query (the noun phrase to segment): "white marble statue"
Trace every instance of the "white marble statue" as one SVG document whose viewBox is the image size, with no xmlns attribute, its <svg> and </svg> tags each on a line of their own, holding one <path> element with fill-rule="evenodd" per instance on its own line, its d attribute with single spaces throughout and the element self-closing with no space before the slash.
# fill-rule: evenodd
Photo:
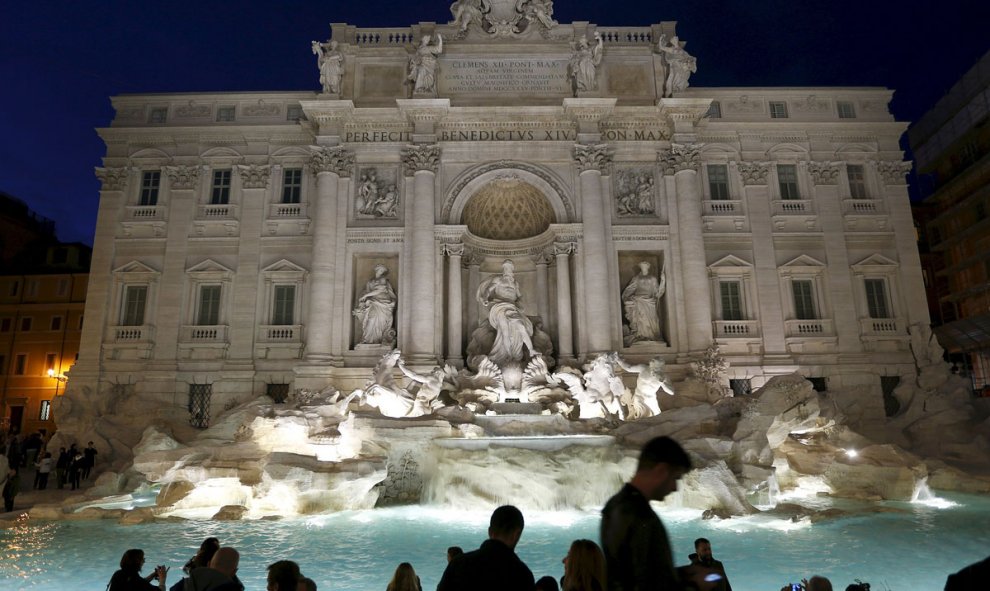
<svg viewBox="0 0 990 591">
<path fill-rule="evenodd" d="M 488 356 L 495 364 L 501 367 L 510 362 L 520 362 L 526 354 L 531 357 L 538 354 L 533 345 L 533 324 L 523 311 L 521 303 L 522 293 L 514 277 L 514 263 L 510 260 L 505 260 L 502 265 L 503 272 L 499 275 L 493 275 L 480 284 L 476 293 L 476 299 L 482 307 L 489 309 L 488 322 L 496 332 L 496 336 Z"/>
<path fill-rule="evenodd" d="M 697 60 L 684 49 L 686 43 L 680 42 L 676 35 L 671 38 L 668 45 L 666 36 L 661 34 L 658 43 L 657 49 L 665 55 L 668 70 L 664 96 L 669 98 L 674 93 L 686 90 L 689 85 L 688 81 L 691 74 L 697 71 Z"/>
<path fill-rule="evenodd" d="M 414 56 L 410 57 L 408 80 L 413 83 L 413 95 L 432 94 L 436 93 L 436 73 L 438 65 L 438 58 L 443 50 L 443 43 L 442 36 L 438 33 L 436 37 L 436 43 L 432 44 L 430 35 L 423 36 Z"/>
<path fill-rule="evenodd" d="M 467 30 L 471 24 L 476 24 L 483 27 L 484 15 L 489 12 L 491 8 L 487 0 L 458 0 L 451 5 L 450 10 L 455 19 L 448 24 L 457 25 L 462 32 Z"/>
<path fill-rule="evenodd" d="M 661 331 L 659 315 L 659 299 L 665 294 L 666 282 L 665 269 L 661 269 L 659 279 L 650 274 L 650 262 L 642 261 L 638 264 L 640 272 L 631 279 L 623 291 L 621 296 L 627 321 L 627 325 L 624 337 L 624 343 L 627 347 L 636 342 L 644 341 L 651 342 L 663 342 Z"/>
<path fill-rule="evenodd" d="M 597 66 L 601 63 L 603 51 L 603 42 L 600 34 L 596 31 L 594 35 L 594 45 L 590 45 L 586 36 L 580 38 L 576 45 L 568 67 L 569 73 L 572 79 L 575 91 L 594 91 L 597 87 L 597 81 L 596 76 Z"/>
<path fill-rule="evenodd" d="M 401 351 L 396 348 L 385 353 L 373 369 L 372 379 L 368 381 L 364 389 L 354 391 L 364 404 L 378 408 L 382 415 L 394 418 L 414 416 L 415 398 L 409 391 L 399 386 L 394 377 L 394 370 L 401 361 Z"/>
<path fill-rule="evenodd" d="M 558 24 L 553 18 L 553 2 L 550 0 L 518 0 L 515 7 L 515 10 L 531 21 L 538 21 L 549 30 Z"/>
<path fill-rule="evenodd" d="M 328 43 L 312 42 L 312 51 L 318 58 L 318 66 L 320 73 L 320 81 L 324 93 L 331 94 L 339 94 L 343 72 L 344 56 L 338 49 L 338 41 L 332 40 Z"/>
<path fill-rule="evenodd" d="M 620 193 L 617 199 L 617 212 L 619 216 L 655 215 L 654 194 L 654 181 L 651 175 L 644 175 L 628 174 L 620 180 Z"/>
<path fill-rule="evenodd" d="M 387 346 L 391 346 L 395 338 L 395 332 L 393 328 L 393 320 L 397 299 L 395 291 L 387 278 L 388 270 L 384 264 L 377 264 L 374 269 L 375 277 L 368 281 L 362 294 L 359 298 L 353 313 L 360 321 L 362 326 L 361 344 L 373 344 Z"/>
<path fill-rule="evenodd" d="M 361 213 L 369 216 L 379 198 L 380 187 L 377 178 L 377 171 L 371 168 L 366 174 L 362 175 L 357 191 L 357 209 Z"/>
<path fill-rule="evenodd" d="M 565 383 L 579 405 L 579 419 L 616 417 L 623 420 L 625 414 L 621 404 L 621 400 L 626 391 L 621 379 L 616 376 L 613 368 L 614 354 L 600 354 L 587 365 L 584 375 L 579 375 L 573 370 L 566 368 L 551 375 L 554 380 Z"/>
<path fill-rule="evenodd" d="M 665 373 L 665 363 L 662 358 L 651 359 L 648 364 L 630 364 L 615 354 L 614 361 L 625 371 L 638 374 L 635 392 L 625 400 L 628 419 L 644 418 L 659 415 L 661 411 L 657 398 L 657 394 L 661 389 L 669 395 L 674 395 L 672 384 Z"/>
<path fill-rule="evenodd" d="M 438 399 L 443 387 L 445 377 L 454 370 L 450 368 L 446 369 L 438 366 L 434 368 L 427 374 L 419 374 L 407 368 L 400 357 L 397 363 L 397 367 L 407 378 L 420 385 L 414 394 L 413 408 L 408 416 L 420 416 L 430 414 L 444 405 Z"/>
</svg>

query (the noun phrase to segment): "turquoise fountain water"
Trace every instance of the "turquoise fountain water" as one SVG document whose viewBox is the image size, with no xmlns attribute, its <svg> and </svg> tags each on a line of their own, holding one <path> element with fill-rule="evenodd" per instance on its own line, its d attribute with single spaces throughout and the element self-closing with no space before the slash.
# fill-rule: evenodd
<svg viewBox="0 0 990 591">
<path fill-rule="evenodd" d="M 446 507 L 416 506 L 272 521 L 215 522 L 211 521 L 167 522 L 128 527 L 102 521 L 31 523 L 0 531 L 0 590 L 104 589 L 123 551 L 132 547 L 144 548 L 149 564 L 164 563 L 171 566 L 170 584 L 181 576 L 180 568 L 206 536 L 218 536 L 225 545 L 237 546 L 242 555 L 240 574 L 248 590 L 264 589 L 265 566 L 279 559 L 294 559 L 322 588 L 337 591 L 383 591 L 397 563 L 411 561 L 421 578 L 424 589 L 434 589 L 445 565 L 445 549 L 452 544 L 472 550 L 483 540 L 488 516 L 487 512 L 463 512 Z M 857 578 L 871 583 L 874 589 L 910 590 L 941 589 L 947 574 L 990 554 L 990 498 L 962 495 L 942 495 L 921 503 L 846 503 L 841 506 L 849 510 L 881 510 L 812 525 L 763 515 L 725 520 L 703 521 L 698 510 L 659 507 L 673 542 L 676 563 L 686 563 L 695 537 L 711 538 L 717 557 L 724 561 L 736 591 L 778 590 L 786 583 L 815 574 L 826 575 L 840 590 Z M 562 575 L 561 560 L 573 538 L 598 539 L 598 513 L 564 511 L 527 514 L 527 526 L 517 551 L 537 575 Z"/>
</svg>

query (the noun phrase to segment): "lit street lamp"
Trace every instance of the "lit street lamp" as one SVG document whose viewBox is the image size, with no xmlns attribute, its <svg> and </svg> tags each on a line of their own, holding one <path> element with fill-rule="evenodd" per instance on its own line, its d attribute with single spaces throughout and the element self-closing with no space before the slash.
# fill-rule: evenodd
<svg viewBox="0 0 990 591">
<path fill-rule="evenodd" d="M 57 381 L 56 385 L 55 396 L 57 397 L 59 394 L 59 385 L 67 382 L 68 378 L 65 376 L 60 374 L 56 375 L 54 368 L 49 368 L 47 371 L 47 376 Z"/>
</svg>

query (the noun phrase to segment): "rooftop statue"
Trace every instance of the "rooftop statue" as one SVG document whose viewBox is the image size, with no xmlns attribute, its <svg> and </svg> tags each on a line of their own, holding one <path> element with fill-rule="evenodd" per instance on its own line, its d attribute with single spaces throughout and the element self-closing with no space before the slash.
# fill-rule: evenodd
<svg viewBox="0 0 990 591">
<path fill-rule="evenodd" d="M 458 0 L 451 5 L 450 10 L 455 19 L 448 24 L 458 25 L 461 32 L 466 31 L 470 25 L 474 24 L 484 29 L 485 15 L 490 12 L 491 8 L 487 0 Z"/>
<path fill-rule="evenodd" d="M 328 43 L 312 42 L 312 52 L 318 56 L 318 66 L 320 73 L 320 82 L 325 94 L 339 94 L 341 90 L 341 81 L 343 74 L 344 55 L 337 49 L 338 43 L 334 39 Z"/>
<path fill-rule="evenodd" d="M 596 31 L 594 35 L 594 46 L 590 45 L 586 36 L 582 36 L 576 43 L 568 68 L 576 92 L 592 91 L 597 89 L 596 68 L 602 62 L 603 42 L 600 34 Z"/>
<path fill-rule="evenodd" d="M 432 95 L 436 93 L 438 58 L 443 50 L 443 43 L 442 36 L 438 33 L 436 37 L 436 43 L 431 43 L 431 35 L 422 36 L 421 42 L 414 55 L 410 58 L 408 80 L 413 83 L 413 95 Z"/>
<path fill-rule="evenodd" d="M 550 0 L 517 0 L 515 10 L 526 18 L 531 22 L 535 21 L 539 22 L 549 30 L 559 23 L 553 19 L 553 2 Z"/>
<path fill-rule="evenodd" d="M 664 295 L 666 286 L 665 268 L 661 269 L 659 279 L 650 274 L 650 263 L 642 260 L 638 265 L 640 273 L 633 277 L 622 292 L 622 300 L 627 322 L 624 332 L 624 343 L 627 347 L 639 341 L 663 342 L 660 323 L 658 302 L 660 298 Z"/>
<path fill-rule="evenodd" d="M 688 81 L 690 74 L 697 71 L 697 60 L 683 49 L 687 42 L 680 42 L 676 35 L 671 38 L 669 45 L 665 35 L 661 35 L 659 39 L 657 49 L 664 54 L 667 64 L 667 77 L 664 92 L 664 97 L 671 97 L 674 93 L 686 90 L 689 86 Z"/>
<path fill-rule="evenodd" d="M 397 301 L 397 297 L 391 284 L 387 278 L 388 270 L 384 264 L 377 264 L 374 269 L 375 277 L 367 282 L 352 314 L 361 321 L 362 329 L 360 344 L 370 344 L 390 346 L 394 343 L 395 335 L 393 328 L 393 316 Z"/>
</svg>

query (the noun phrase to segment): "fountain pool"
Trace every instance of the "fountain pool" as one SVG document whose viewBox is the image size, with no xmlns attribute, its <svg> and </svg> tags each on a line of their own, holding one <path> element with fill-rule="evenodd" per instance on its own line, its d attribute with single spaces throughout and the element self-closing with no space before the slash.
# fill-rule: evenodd
<svg viewBox="0 0 990 591">
<path fill-rule="evenodd" d="M 248 589 L 264 589 L 265 566 L 278 559 L 291 558 L 324 589 L 336 591 L 379 591 L 385 588 L 397 563 L 411 561 L 421 578 L 424 589 L 434 589 L 445 565 L 445 549 L 452 544 L 473 550 L 484 538 L 488 513 L 458 511 L 448 507 L 414 506 L 400 508 L 338 513 L 308 518 L 235 522 L 189 521 L 123 526 L 104 521 L 33 522 L 0 531 L 0 588 L 7 590 L 103 589 L 125 548 L 143 547 L 149 565 L 163 563 L 171 566 L 170 585 L 181 575 L 180 568 L 205 537 L 214 536 L 242 551 L 240 576 Z M 871 508 L 880 510 L 811 525 L 763 515 L 705 522 L 698 511 L 661 506 L 659 510 L 673 542 L 676 563 L 686 563 L 695 537 L 710 537 L 736 591 L 776 590 L 786 583 L 817 573 L 830 577 L 838 590 L 858 578 L 871 583 L 874 589 L 902 591 L 942 588 L 947 574 L 986 557 L 990 547 L 990 498 L 948 493 L 932 503 L 845 503 L 841 507 L 852 510 Z M 527 526 L 517 551 L 537 575 L 562 575 L 561 559 L 573 538 L 598 539 L 598 512 L 565 511 L 526 514 Z"/>
</svg>

